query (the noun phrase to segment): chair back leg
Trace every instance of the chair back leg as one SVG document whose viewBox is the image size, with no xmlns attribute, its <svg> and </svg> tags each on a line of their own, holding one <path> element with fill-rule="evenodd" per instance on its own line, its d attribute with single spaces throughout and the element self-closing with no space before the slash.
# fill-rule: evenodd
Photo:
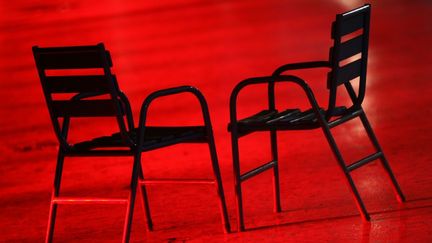
<svg viewBox="0 0 432 243">
<path fill-rule="evenodd" d="M 360 114 L 360 118 L 365 129 L 371 142 L 372 142 L 374 146 L 377 151 L 381 152 L 380 160 L 390 180 L 391 180 L 393 189 L 397 198 L 399 202 L 403 202 L 405 201 L 405 197 L 399 185 L 385 156 L 380 145 L 379 145 L 378 141 L 368 120 L 365 113 Z"/>
<path fill-rule="evenodd" d="M 370 217 L 363 202 L 359 193 L 356 187 L 344 160 L 338 147 L 327 123 L 324 118 L 320 115 L 321 119 L 322 129 L 329 144 L 333 153 L 337 160 L 347 180 L 348 185 L 354 197 L 357 206 L 360 212 L 362 217 L 365 221 L 369 221 Z"/>
<path fill-rule="evenodd" d="M 381 147 L 365 114 L 362 108 L 360 108 L 355 116 L 351 117 L 351 119 L 359 117 L 367 133 L 368 137 L 372 143 L 376 151 L 376 152 L 360 160 L 355 162 L 348 165 L 345 162 L 339 150 L 334 138 L 331 133 L 329 125 L 322 115 L 319 116 L 320 121 L 323 131 L 336 158 L 346 178 L 353 195 L 355 199 L 360 212 L 364 220 L 369 221 L 370 217 L 368 213 L 357 189 L 350 174 L 350 172 L 367 164 L 379 158 L 392 183 L 393 188 L 396 193 L 397 199 L 401 202 L 405 201 L 405 198 L 399 185 L 384 154 Z M 334 127 L 350 120 L 348 119 L 343 122 L 337 123 Z"/>
</svg>

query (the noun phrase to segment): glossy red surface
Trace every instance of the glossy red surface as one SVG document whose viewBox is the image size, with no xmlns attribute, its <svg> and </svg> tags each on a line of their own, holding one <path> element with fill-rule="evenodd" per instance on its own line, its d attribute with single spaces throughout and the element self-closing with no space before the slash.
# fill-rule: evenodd
<svg viewBox="0 0 432 243">
<path fill-rule="evenodd" d="M 105 43 L 113 57 L 115 70 L 121 87 L 130 99 L 136 116 L 145 96 L 158 89 L 187 84 L 196 86 L 205 94 L 210 107 L 233 233 L 223 234 L 213 187 L 206 185 L 150 185 L 149 194 L 155 226 L 155 232 L 146 232 L 140 199 L 135 209 L 132 238 L 136 242 L 432 242 L 432 157 L 428 150 L 432 147 L 431 101 L 432 37 L 432 4 L 426 0 L 407 1 L 399 0 L 373 1 L 367 92 L 364 107 L 407 199 L 407 203 L 399 204 L 380 165 L 375 162 L 354 172 L 354 178 L 372 218 L 370 224 L 362 221 L 339 168 L 321 131 L 305 132 L 283 132 L 279 137 L 282 203 L 283 213 L 273 214 L 271 173 L 267 172 L 243 184 L 247 232 L 237 234 L 231 159 L 230 137 L 227 131 L 229 94 L 236 83 L 248 77 L 268 75 L 279 65 L 290 62 L 327 59 L 330 44 L 330 26 L 336 14 L 364 4 L 358 0 L 266 1 L 93 1 L 73 0 L 17 1 L 0 2 L 0 111 L 0 242 L 42 242 L 45 236 L 57 147 L 31 53 L 31 45 L 52 46 Z M 63 196 L 126 197 L 132 159 L 100 159 L 66 159 L 62 188 Z M 124 205 L 60 205 L 54 239 L 58 242 L 117 242 L 121 240 L 124 212 Z M 211 178 L 211 171 L 208 153 L 202 153 L 203 145 L 182 145 L 144 154 L 143 166 L 148 178 Z M 175 98 L 167 98 L 152 108 L 150 117 L 153 124 L 169 123 L 196 124 L 201 121 L 198 107 L 192 97 L 183 96 Z M 372 149 L 358 121 L 336 129 L 335 135 L 345 157 L 351 160 L 360 158 Z M 247 171 L 270 157 L 266 134 L 257 134 L 241 140 L 242 170 Z M 82 119 L 71 125 L 77 137 L 88 137 L 113 131 L 115 122 L 106 119 L 90 120 Z M 256 88 L 241 97 L 242 117 L 266 106 L 264 89 Z M 311 84 L 321 102 L 325 103 L 325 72 L 298 73 Z M 304 102 L 300 92 L 288 86 L 280 86 L 277 94 L 282 106 Z"/>
</svg>

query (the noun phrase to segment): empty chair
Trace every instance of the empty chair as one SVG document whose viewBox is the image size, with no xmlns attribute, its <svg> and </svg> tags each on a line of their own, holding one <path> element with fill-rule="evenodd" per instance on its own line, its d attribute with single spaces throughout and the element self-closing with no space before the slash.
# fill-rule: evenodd
<svg viewBox="0 0 432 243">
<path fill-rule="evenodd" d="M 230 121 L 229 128 L 232 139 L 232 148 L 238 216 L 238 226 L 240 231 L 244 230 L 244 222 L 241 183 L 250 178 L 272 168 L 274 176 L 274 200 L 276 213 L 281 210 L 279 186 L 277 131 L 286 130 L 304 130 L 321 128 L 347 180 L 361 214 L 365 220 L 370 220 L 369 215 L 350 174 L 354 170 L 375 160 L 380 159 L 391 180 L 399 201 L 405 201 L 404 196 L 368 121 L 362 105 L 365 96 L 370 14 L 371 5 L 364 6 L 336 16 L 336 20 L 332 26 L 332 37 L 334 43 L 330 50 L 329 61 L 318 61 L 288 64 L 279 67 L 271 76 L 246 79 L 238 84 L 232 92 L 230 102 Z M 346 164 L 332 134 L 331 129 L 354 118 L 360 118 L 370 140 L 377 151 L 358 161 Z M 240 167 L 238 141 L 239 137 L 258 131 L 269 131 L 270 137 L 272 160 L 254 169 L 242 174 L 240 172 Z M 237 119 L 237 98 L 240 91 L 247 86 L 264 83 L 268 85 L 268 109 L 259 112 L 249 117 L 242 119 Z M 310 87 L 304 80 L 296 76 L 285 74 L 290 70 L 312 68 L 329 68 L 327 86 L 329 93 L 329 101 L 326 109 L 319 106 Z M 275 103 L 275 85 L 279 82 L 288 82 L 300 86 L 305 93 L 311 106 L 310 109 L 302 111 L 296 108 L 292 108 L 284 110 L 277 110 Z M 336 106 L 337 91 L 343 91 L 341 85 L 345 88 L 352 102 L 351 106 Z M 356 90 L 351 83 L 354 80 L 358 80 L 359 84 Z"/>
<path fill-rule="evenodd" d="M 230 229 L 227 212 L 209 113 L 206 101 L 203 96 L 196 88 L 189 86 L 184 86 L 156 91 L 148 96 L 143 103 L 140 113 L 139 124 L 135 127 L 128 99 L 119 88 L 115 76 L 111 72 L 112 63 L 110 55 L 102 43 L 94 46 L 51 47 L 45 48 L 33 47 L 33 52 L 38 72 L 54 130 L 59 143 L 59 147 L 46 238 L 46 242 L 52 242 L 58 204 L 85 203 L 118 203 L 126 205 L 126 213 L 123 234 L 123 242 L 129 241 L 136 191 L 141 189 L 148 230 L 152 230 L 150 207 L 145 185 L 155 183 L 202 183 L 215 185 L 222 215 L 223 228 L 228 233 Z M 60 189 L 64 159 L 73 156 L 94 156 L 131 156 L 134 160 L 131 175 L 130 192 L 128 198 L 105 198 L 83 197 L 74 198 L 60 195 Z M 141 165 L 141 153 L 180 143 L 208 143 L 215 179 L 165 180 L 145 180 Z M 146 126 L 146 119 L 148 108 L 152 102 L 160 97 L 181 93 L 190 93 L 196 97 L 200 104 L 205 125 L 169 127 Z M 73 117 L 113 117 L 118 125 L 118 132 L 73 144 L 68 140 L 69 126 Z M 86 69 L 86 75 L 70 75 L 73 71 Z M 58 74 L 59 70 L 67 70 L 66 74 Z M 88 74 L 94 70 L 95 74 Z"/>
</svg>

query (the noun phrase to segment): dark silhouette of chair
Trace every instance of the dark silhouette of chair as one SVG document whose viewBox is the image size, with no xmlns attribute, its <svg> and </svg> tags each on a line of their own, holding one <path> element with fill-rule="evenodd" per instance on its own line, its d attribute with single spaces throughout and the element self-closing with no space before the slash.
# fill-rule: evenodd
<svg viewBox="0 0 432 243">
<path fill-rule="evenodd" d="M 322 129 L 339 164 L 347 180 L 362 216 L 366 220 L 370 219 L 369 215 L 352 179 L 350 172 L 379 158 L 391 180 L 393 186 L 397 194 L 399 201 L 405 201 L 404 196 L 376 138 L 361 105 L 365 96 L 370 14 L 371 5 L 365 5 L 343 14 L 338 14 L 332 28 L 332 37 L 334 44 L 330 51 L 329 61 L 315 61 L 311 62 L 287 64 L 280 67 L 269 77 L 250 78 L 239 83 L 232 92 L 230 102 L 230 123 L 228 128 L 231 132 L 232 142 L 233 163 L 235 178 L 235 188 L 237 203 L 238 227 L 240 231 L 244 230 L 244 224 L 241 183 L 269 169 L 273 169 L 274 177 L 274 208 L 276 212 L 281 212 L 279 184 L 277 138 L 277 130 L 304 130 L 318 128 Z M 347 166 L 340 152 L 331 133 L 330 129 L 358 117 L 359 117 L 374 147 L 376 152 Z M 238 141 L 239 137 L 258 131 L 269 131 L 272 157 L 271 161 L 241 175 L 240 168 Z M 237 120 L 237 96 L 245 86 L 268 83 L 268 100 L 269 108 L 244 119 Z M 281 75 L 286 71 L 298 69 L 319 68 L 321 67 L 330 68 L 328 75 L 327 87 L 329 91 L 329 101 L 327 109 L 320 108 L 311 89 L 305 81 L 298 77 L 290 75 Z M 307 96 L 311 109 L 304 111 L 297 109 L 289 109 L 279 112 L 275 105 L 275 85 L 279 82 L 288 82 L 300 86 Z M 336 106 L 336 95 L 341 85 L 345 87 L 353 103 L 351 107 L 341 106 Z M 351 83 L 353 79 L 359 80 L 359 87 L 357 93 Z M 341 65 L 341 60 L 346 63 Z"/>
<path fill-rule="evenodd" d="M 207 103 L 203 96 L 196 88 L 189 86 L 184 86 L 156 91 L 146 98 L 141 107 L 139 125 L 135 127 L 128 98 L 120 91 L 115 76 L 111 73 L 112 61 L 109 53 L 102 43 L 94 46 L 53 47 L 45 48 L 33 47 L 33 53 L 54 130 L 60 145 L 59 148 L 46 237 L 47 243 L 52 241 L 58 204 L 83 203 L 119 203 L 127 205 L 123 234 L 123 242 L 129 241 L 136 190 L 140 188 L 142 194 L 148 230 L 152 229 L 152 223 L 145 185 L 157 183 L 196 183 L 215 184 L 220 205 L 224 230 L 229 233 L 230 228 L 218 162 Z M 131 178 L 129 197 L 124 199 L 108 198 L 73 198 L 60 196 L 60 188 L 64 158 L 73 156 L 133 156 L 134 160 Z M 162 179 L 158 180 L 145 180 L 141 166 L 141 153 L 179 143 L 208 143 L 215 179 L 207 180 L 203 179 L 175 180 Z M 163 96 L 185 93 L 192 93 L 199 100 L 205 125 L 197 126 L 159 127 L 146 126 L 146 118 L 148 109 L 153 100 Z M 71 119 L 76 117 L 110 117 L 115 118 L 118 125 L 118 133 L 73 144 L 68 142 L 68 132 Z M 87 71 L 97 69 L 100 74 L 92 75 L 52 75 L 52 70 L 76 70 L 87 69 Z M 62 99 L 60 93 L 69 93 L 72 98 Z"/>
</svg>

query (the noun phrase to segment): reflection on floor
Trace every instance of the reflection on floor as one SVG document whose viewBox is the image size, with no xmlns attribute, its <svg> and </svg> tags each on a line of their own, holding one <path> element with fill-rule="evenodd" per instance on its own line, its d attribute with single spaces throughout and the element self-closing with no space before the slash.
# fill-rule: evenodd
<svg viewBox="0 0 432 243">
<path fill-rule="evenodd" d="M 26 1 L 2 1 L 0 9 L 0 94 L 2 98 L 0 128 L 0 227 L 2 240 L 18 242 L 41 242 L 45 235 L 56 154 L 56 144 L 31 54 L 31 46 L 74 45 L 104 42 L 111 51 L 120 85 L 131 100 L 136 114 L 145 96 L 158 89 L 186 84 L 198 86 L 209 102 L 234 234 L 223 234 L 213 187 L 188 185 L 174 186 L 151 185 L 149 195 L 154 216 L 155 232 L 145 232 L 143 209 L 137 205 L 133 224 L 132 241 L 141 242 L 299 242 L 303 241 L 360 242 L 425 242 L 431 240 L 432 196 L 431 142 L 432 130 L 430 119 L 432 53 L 428 47 L 432 41 L 432 26 L 429 19 L 432 6 L 427 0 L 408 1 L 373 1 L 368 86 L 364 107 L 408 200 L 405 204 L 398 204 L 379 163 L 373 163 L 355 172 L 354 178 L 372 216 L 370 224 L 362 222 L 342 175 L 321 132 L 285 132 L 280 134 L 281 186 L 283 213 L 272 213 L 271 173 L 267 172 L 245 184 L 244 191 L 247 232 L 237 234 L 231 162 L 230 136 L 227 131 L 229 94 L 236 83 L 248 77 L 270 74 L 279 65 L 290 62 L 327 59 L 330 41 L 330 25 L 336 14 L 364 4 L 358 0 L 268 1 L 172 1 L 168 3 L 155 1 L 96 1 L 66 0 Z M 126 196 L 131 166 L 131 159 L 110 158 L 105 160 L 71 159 L 66 161 L 62 192 L 66 195 Z M 124 211 L 123 206 L 66 206 L 60 206 L 54 239 L 59 242 L 117 242 L 121 239 Z M 148 176 L 156 178 L 191 177 L 209 177 L 211 173 L 208 153 L 197 153 L 202 145 L 183 145 L 145 154 L 143 166 Z M 180 122 L 184 124 L 195 124 L 201 121 L 200 116 L 189 116 L 198 112 L 190 96 L 179 99 L 168 98 L 152 108 L 150 119 L 153 124 Z M 356 120 L 336 130 L 336 138 L 348 160 L 358 159 L 372 149 Z M 268 140 L 268 134 L 258 134 L 241 140 L 242 170 L 246 171 L 269 157 L 269 144 L 259 142 Z M 113 121 L 81 119 L 72 125 L 80 137 L 115 129 Z M 243 117 L 265 106 L 264 91 L 260 86 L 241 98 Z M 281 107 L 305 101 L 298 90 L 281 86 L 277 89 Z M 316 89 L 323 89 L 316 95 L 325 103 L 325 72 L 299 73 Z"/>
</svg>

